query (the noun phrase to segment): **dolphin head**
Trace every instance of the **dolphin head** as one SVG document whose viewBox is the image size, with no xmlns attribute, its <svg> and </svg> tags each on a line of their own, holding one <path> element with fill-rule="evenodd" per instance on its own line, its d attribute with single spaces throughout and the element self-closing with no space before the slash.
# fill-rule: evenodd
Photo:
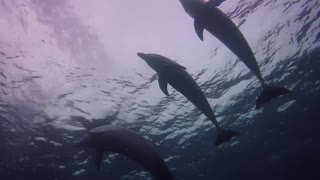
<svg viewBox="0 0 320 180">
<path fill-rule="evenodd" d="M 149 55 L 141 52 L 138 52 L 137 55 L 141 58 L 146 61 L 146 60 L 148 56 Z"/>
<path fill-rule="evenodd" d="M 161 56 L 156 54 L 147 54 L 139 52 L 136 54 L 141 58 L 153 69 L 157 72 L 161 72 L 164 67 L 165 69 L 165 64 L 164 57 Z"/>
<path fill-rule="evenodd" d="M 203 0 L 179 0 L 182 5 L 184 9 L 191 17 L 195 18 L 197 15 L 197 14 L 202 12 L 203 10 L 203 5 L 207 2 Z"/>
</svg>

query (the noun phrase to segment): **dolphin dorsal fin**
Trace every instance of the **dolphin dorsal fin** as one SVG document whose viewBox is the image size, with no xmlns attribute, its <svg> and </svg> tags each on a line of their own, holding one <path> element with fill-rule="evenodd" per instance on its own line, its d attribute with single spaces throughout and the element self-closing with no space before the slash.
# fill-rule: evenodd
<svg viewBox="0 0 320 180">
<path fill-rule="evenodd" d="M 96 156 L 95 163 L 97 170 L 100 170 L 102 160 L 103 156 L 103 151 L 102 150 L 97 148 L 96 151 Z"/>
<path fill-rule="evenodd" d="M 200 20 L 196 19 L 194 21 L 194 26 L 196 33 L 201 41 L 203 41 L 204 24 L 203 26 L 203 24 Z"/>
<path fill-rule="evenodd" d="M 163 75 L 159 75 L 158 80 L 159 86 L 163 93 L 167 96 L 169 96 L 169 94 L 167 88 L 167 83 L 168 85 L 167 78 Z"/>
</svg>

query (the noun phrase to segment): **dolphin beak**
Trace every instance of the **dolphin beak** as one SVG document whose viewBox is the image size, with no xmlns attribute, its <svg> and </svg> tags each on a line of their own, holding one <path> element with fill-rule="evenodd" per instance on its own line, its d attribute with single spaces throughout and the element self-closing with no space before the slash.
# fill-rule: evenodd
<svg viewBox="0 0 320 180">
<path fill-rule="evenodd" d="M 145 54 L 140 52 L 137 53 L 137 54 L 140 58 L 144 59 L 145 58 Z"/>
</svg>

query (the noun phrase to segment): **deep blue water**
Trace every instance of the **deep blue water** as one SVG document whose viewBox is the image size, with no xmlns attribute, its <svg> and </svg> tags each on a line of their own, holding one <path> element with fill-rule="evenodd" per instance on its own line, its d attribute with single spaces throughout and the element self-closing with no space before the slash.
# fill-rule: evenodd
<svg viewBox="0 0 320 180">
<path fill-rule="evenodd" d="M 237 179 L 283 180 L 290 179 L 320 179 L 319 169 L 320 155 L 320 117 L 319 113 L 320 101 L 320 6 L 318 1 L 302 0 L 298 1 L 262 0 L 253 1 L 247 0 L 225 7 L 233 10 L 227 14 L 242 27 L 251 22 L 250 19 L 266 9 L 278 7 L 281 15 L 288 18 L 283 20 L 279 19 L 267 32 L 259 35 L 258 39 L 260 43 L 255 52 L 267 83 L 289 87 L 293 93 L 277 99 L 265 105 L 262 110 L 255 110 L 254 103 L 261 90 L 256 79 L 242 64 L 229 52 L 233 59 L 216 71 L 212 71 L 203 63 L 202 70 L 192 74 L 202 88 L 222 126 L 241 132 L 241 136 L 218 148 L 214 147 L 215 128 L 196 108 L 177 92 L 170 89 L 172 93 L 169 98 L 159 93 L 157 79 L 154 75 L 144 75 L 143 71 L 135 70 L 137 81 L 131 81 L 130 77 L 120 75 L 116 78 L 105 78 L 104 83 L 110 84 L 111 89 L 100 88 L 99 83 L 93 84 L 89 81 L 92 74 L 79 70 L 70 70 L 66 83 L 73 81 L 81 81 L 83 88 L 96 88 L 99 93 L 88 99 L 67 98 L 79 92 L 75 91 L 63 92 L 53 98 L 58 102 L 64 99 L 68 99 L 66 105 L 61 108 L 59 116 L 51 116 L 49 109 L 60 104 L 50 104 L 48 96 L 41 94 L 38 79 L 45 80 L 50 73 L 42 73 L 27 69 L 22 62 L 27 55 L 20 51 L 19 46 L 8 45 L 8 40 L 1 40 L 0 61 L 0 179 L 16 180 L 43 179 L 53 180 L 68 179 L 151 179 L 150 175 L 138 164 L 124 157 L 112 154 L 105 154 L 106 159 L 100 171 L 96 170 L 94 164 L 94 150 L 88 150 L 72 147 L 71 143 L 82 136 L 88 129 L 107 124 L 117 124 L 136 131 L 155 144 L 176 179 L 230 180 Z M 95 110 L 86 107 L 94 104 L 95 99 L 104 98 L 115 104 L 116 110 L 106 114 L 103 118 L 88 118 Z M 219 49 L 215 49 L 211 60 L 214 61 Z M 64 64 L 55 63 L 55 67 L 59 70 Z M 87 106 L 80 106 L 76 103 L 83 103 Z M 65 114 L 69 117 L 65 121 Z"/>
</svg>

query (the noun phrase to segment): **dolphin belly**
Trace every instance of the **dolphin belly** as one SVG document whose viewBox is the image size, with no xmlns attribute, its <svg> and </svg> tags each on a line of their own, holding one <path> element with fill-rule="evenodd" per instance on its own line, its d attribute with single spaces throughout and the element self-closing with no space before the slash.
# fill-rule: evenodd
<svg viewBox="0 0 320 180">
<path fill-rule="evenodd" d="M 96 148 L 97 154 L 98 159 L 96 161 L 98 168 L 102 160 L 102 152 L 112 152 L 120 154 L 125 156 L 137 162 L 153 175 L 156 179 L 161 180 L 167 179 L 172 180 L 173 178 L 165 162 L 158 153 L 152 144 L 144 138 L 135 132 L 125 128 L 117 126 L 107 125 L 109 126 L 101 126 L 90 130 L 88 134 L 91 135 L 91 142 L 87 143 L 92 147 Z M 88 138 L 85 139 L 88 141 Z"/>
<path fill-rule="evenodd" d="M 171 174 L 164 161 L 160 156 L 152 144 L 145 140 L 143 137 L 132 131 L 127 130 L 115 135 L 118 137 L 113 140 L 116 146 L 112 148 L 113 152 L 121 154 L 139 163 L 146 169 L 155 177 L 160 180 L 165 179 L 173 179 Z M 111 149 L 107 147 L 106 150 Z"/>
<path fill-rule="evenodd" d="M 205 16 L 201 17 L 205 20 L 201 21 L 205 23 L 204 28 L 227 46 L 251 71 L 259 80 L 261 84 L 263 89 L 256 101 L 256 107 L 257 109 L 261 108 L 263 104 L 270 101 L 275 98 L 291 92 L 290 90 L 282 87 L 276 87 L 267 85 L 264 80 L 261 74 L 258 64 L 252 51 L 247 41 L 239 29 L 228 16 L 219 9 L 215 7 L 210 7 L 210 10 L 206 11 Z"/>
<path fill-rule="evenodd" d="M 227 15 L 219 9 L 215 7 L 211 7 L 205 15 L 205 25 L 205 29 L 213 35 L 218 39 L 226 46 L 256 75 L 260 81 L 264 82 L 263 81 L 259 67 L 254 55 L 247 41 L 244 36 L 239 29 Z"/>
<path fill-rule="evenodd" d="M 198 85 L 192 77 L 186 70 L 182 69 L 178 70 L 177 72 L 177 70 L 172 73 L 167 73 L 171 76 L 168 79 L 168 83 L 187 98 L 189 100 L 204 114 L 212 121 L 216 121 L 214 114 L 205 96 L 202 91 Z"/>
</svg>

